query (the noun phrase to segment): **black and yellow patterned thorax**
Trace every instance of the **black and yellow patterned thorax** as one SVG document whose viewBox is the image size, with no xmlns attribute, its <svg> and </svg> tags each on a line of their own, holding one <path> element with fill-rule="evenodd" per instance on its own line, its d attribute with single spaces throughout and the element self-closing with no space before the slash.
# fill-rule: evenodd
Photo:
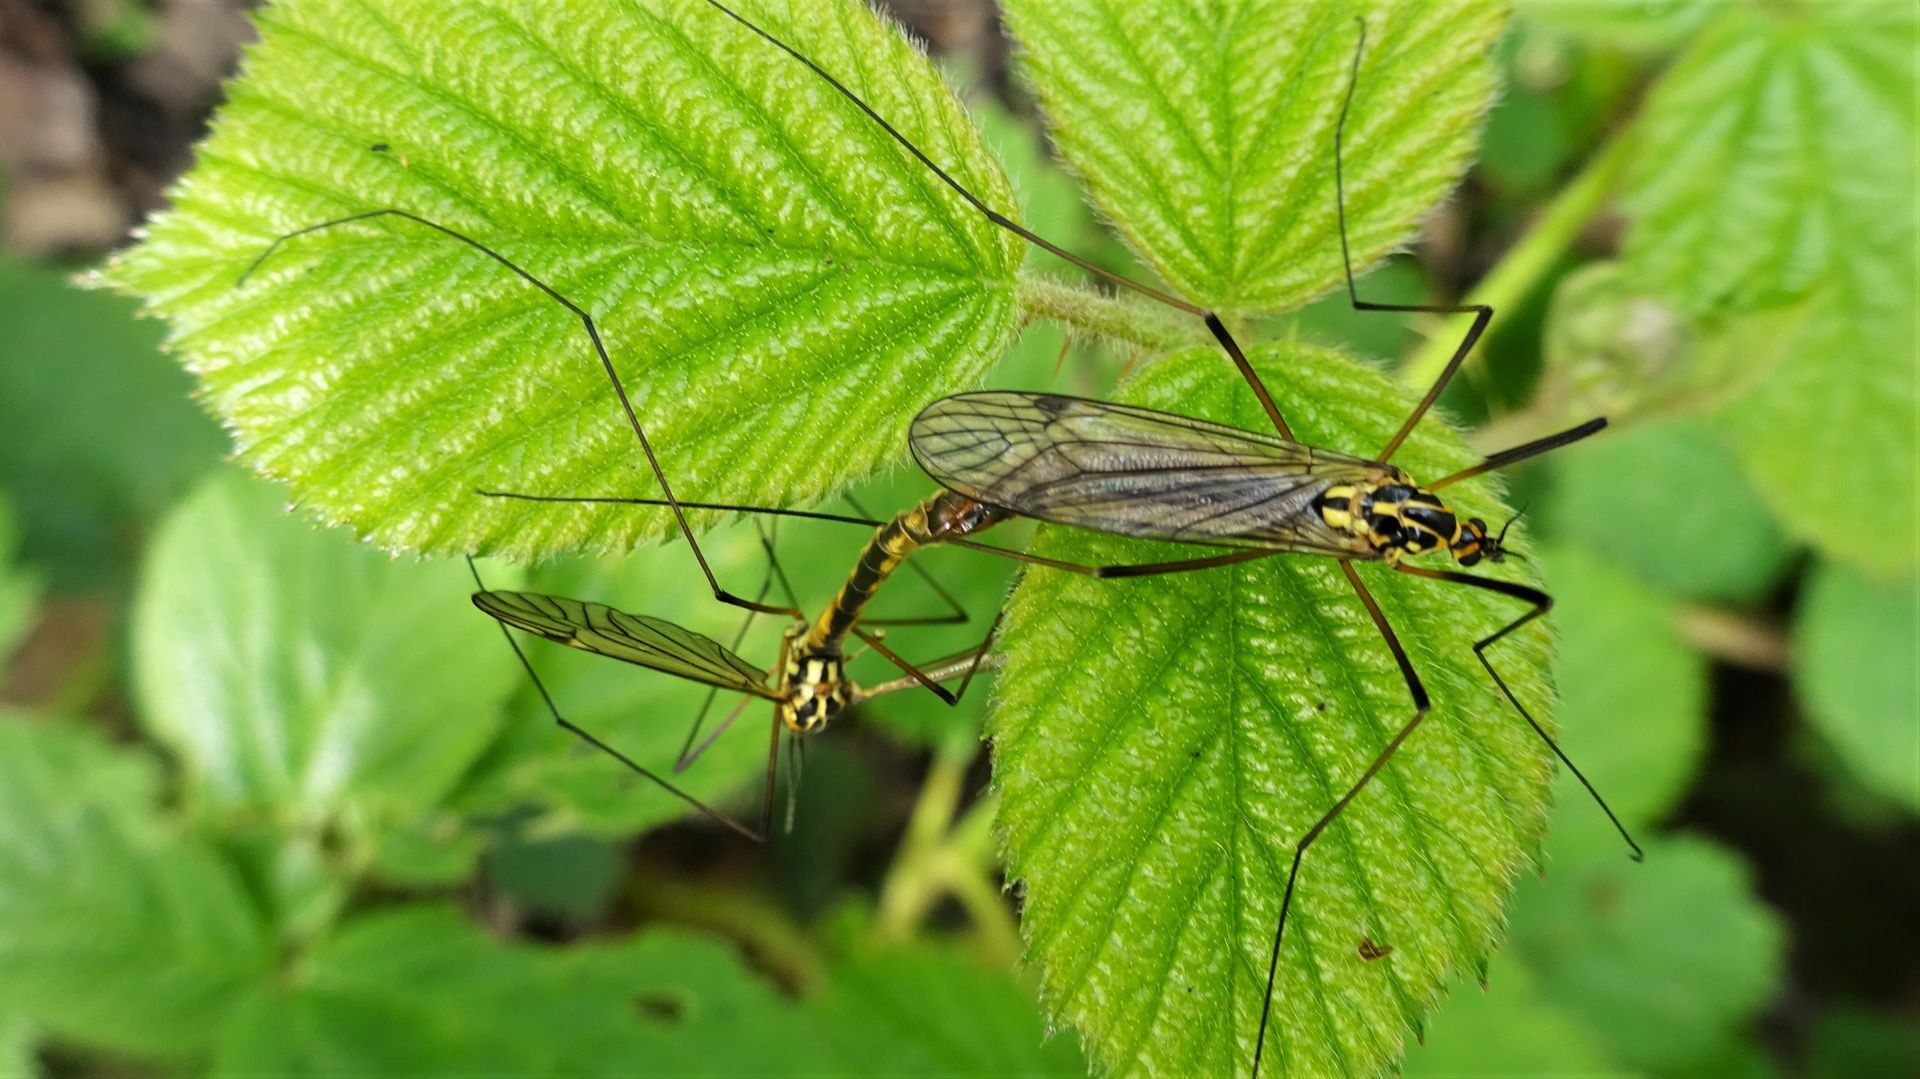
<svg viewBox="0 0 1920 1079">
<path fill-rule="evenodd" d="M 1331 485 L 1316 498 L 1315 508 L 1329 528 L 1361 538 L 1378 558 L 1390 564 L 1438 550 L 1450 551 L 1462 566 L 1471 566 L 1484 559 L 1500 562 L 1505 552 L 1498 537 L 1489 536 L 1484 520 L 1477 518 L 1463 520 L 1434 493 L 1417 485 L 1397 469 L 1389 469 L 1381 482 Z"/>
<path fill-rule="evenodd" d="M 854 691 L 846 676 L 844 660 L 837 645 L 829 648 L 805 648 L 806 626 L 797 625 L 788 631 L 785 663 L 780 682 L 787 695 L 777 703 L 779 718 L 788 727 L 798 732 L 809 733 L 821 730 L 836 720 L 852 703 Z"/>
</svg>

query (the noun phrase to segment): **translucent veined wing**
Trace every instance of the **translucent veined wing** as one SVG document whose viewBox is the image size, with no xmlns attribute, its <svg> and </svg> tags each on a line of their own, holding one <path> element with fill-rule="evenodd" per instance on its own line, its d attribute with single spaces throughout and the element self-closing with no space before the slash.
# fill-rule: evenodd
<svg viewBox="0 0 1920 1079">
<path fill-rule="evenodd" d="M 1224 425 L 1128 405 L 1044 393 L 987 391 L 942 398 L 925 408 L 911 424 L 910 445 L 915 458 L 937 482 L 974 500 L 1044 521 L 1147 539 L 1293 551 L 1365 559 L 1378 556 L 1363 540 L 1327 527 L 1313 503 L 1332 484 L 1381 481 L 1393 471 L 1378 463 Z"/>
<path fill-rule="evenodd" d="M 710 638 L 661 619 L 623 612 L 601 604 L 526 592 L 485 591 L 472 595 L 475 606 L 503 623 L 555 642 L 707 684 L 771 699 L 776 695 L 767 685 L 769 675 Z"/>
</svg>

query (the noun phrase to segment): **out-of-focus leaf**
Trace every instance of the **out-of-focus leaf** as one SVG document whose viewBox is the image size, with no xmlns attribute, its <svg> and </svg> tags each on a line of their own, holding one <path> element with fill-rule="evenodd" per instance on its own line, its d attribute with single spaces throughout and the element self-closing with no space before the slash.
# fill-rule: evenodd
<svg viewBox="0 0 1920 1079">
<path fill-rule="evenodd" d="M 197 476 L 217 460 L 224 441 L 217 428 L 187 400 L 189 381 L 159 354 L 160 327 L 135 321 L 134 305 L 122 299 L 78 291 L 59 273 L 0 258 L 0 309 L 6 312 L 0 342 L 0 478 L 0 489 L 21 515 L 25 553 L 48 572 L 56 589 L 89 588 L 123 574 L 131 543 Z"/>
<path fill-rule="evenodd" d="M 1030 991 L 1007 973 L 988 970 L 973 958 L 945 949 L 917 947 L 855 955 L 834 966 L 827 988 L 808 1002 L 811 1018 L 853 1072 L 870 1075 L 1011 1076 L 1084 1076 L 1088 1072 L 1070 1036 L 1049 1037 Z"/>
<path fill-rule="evenodd" d="M 1006 5 L 1009 21 L 1061 152 L 1087 183 L 1094 200 L 1139 254 L 1184 296 L 1225 312 L 1270 312 L 1294 308 L 1341 280 L 1333 182 L 1333 134 L 1358 36 L 1352 6 L 1336 3 L 1058 5 L 1016 0 Z M 1499 7 L 1477 0 L 1372 6 L 1345 153 L 1347 216 L 1357 264 L 1365 265 L 1402 242 L 1461 174 L 1493 87 L 1488 45 L 1502 27 Z"/>
<path fill-rule="evenodd" d="M 1454 988 L 1440 1012 L 1428 1023 L 1424 1044 L 1409 1049 L 1400 1073 L 1407 1077 L 1479 1076 L 1624 1075 L 1603 1040 L 1584 1024 L 1580 1016 L 1541 998 L 1532 975 L 1525 968 L 1503 957 L 1490 964 L 1485 987 L 1471 983 Z M 1374 962 L 1393 962 L 1390 954 Z"/>
<path fill-rule="evenodd" d="M 502 646 L 496 629 L 467 603 L 473 585 L 460 562 L 400 563 L 338 532 L 321 531 L 286 511 L 279 489 L 228 470 L 203 485 L 163 524 L 150 550 L 134 612 L 135 681 L 148 729 L 182 758 L 193 802 L 216 812 L 265 812 L 282 821 L 337 825 L 352 837 L 371 839 L 438 806 L 494 734 L 516 667 L 495 660 Z"/>
<path fill-rule="evenodd" d="M 1663 79 L 1647 104 L 1624 204 L 1633 221 L 1625 240 L 1625 261 L 1637 279 L 1666 301 L 1739 335 L 1741 322 L 1764 308 L 1795 308 L 1800 315 L 1790 334 L 1775 333 L 1771 367 L 1721 410 L 1720 422 L 1786 528 L 1832 556 L 1889 577 L 1910 574 L 1920 547 L 1920 511 L 1910 494 L 1920 480 L 1914 416 L 1920 398 L 1911 362 L 1916 350 L 1914 154 L 1916 107 L 1915 11 L 1907 4 L 1835 4 L 1791 11 L 1730 6 Z M 1830 479 L 1842 462 L 1872 462 L 1874 485 L 1902 495 L 1877 501 L 1871 523 L 1846 527 L 1857 511 L 1857 489 Z"/>
<path fill-rule="evenodd" d="M 1769 1000 L 1783 975 L 1785 939 L 1779 917 L 1753 894 L 1747 868 L 1734 853 L 1704 840 L 1685 836 L 1644 839 L 1645 863 L 1563 842 L 1558 835 L 1549 844 L 1550 856 L 1571 845 L 1567 858 L 1550 858 L 1547 879 L 1526 881 L 1513 905 L 1512 944 L 1538 976 L 1541 996 L 1577 1015 L 1608 1040 L 1619 1060 L 1649 1071 L 1683 1065 L 1710 1050 Z"/>
<path fill-rule="evenodd" d="M 1791 549 L 1720 434 L 1703 420 L 1682 417 L 1648 422 L 1567 448 L 1552 457 L 1556 472 L 1551 497 L 1542 508 L 1543 519 L 1558 538 L 1579 543 L 1670 594 L 1707 601 L 1755 602 L 1775 585 L 1790 559 Z"/>
<path fill-rule="evenodd" d="M 503 897 L 535 911 L 586 921 L 601 912 L 619 887 L 623 852 L 609 842 L 576 835 L 502 843 L 490 851 L 486 865 L 488 883 Z"/>
<path fill-rule="evenodd" d="M 1863 1076 L 1888 1076 L 1920 1073 L 1920 1037 L 1910 1020 L 1843 1007 L 1820 1016 L 1815 1023 L 1808 1054 L 1806 1074 L 1816 1079 L 1852 1079 Z"/>
<path fill-rule="evenodd" d="M 254 468 L 285 481 L 317 517 L 346 522 L 387 547 L 441 552 L 623 550 L 671 525 L 669 519 L 472 499 L 475 486 L 654 488 L 579 320 L 477 251 L 391 218 L 294 240 L 241 289 L 235 279 L 277 234 L 343 215 L 398 206 L 492 244 L 599 316 L 609 348 L 678 493 L 779 506 L 822 494 L 899 456 L 906 422 L 931 392 L 975 383 L 1012 339 L 1018 243 L 985 221 L 821 79 L 711 6 L 681 0 L 526 5 L 505 0 L 409 0 L 372 9 L 343 0 L 263 8 L 259 44 L 169 210 L 109 275 L 173 322 L 173 341 Z M 994 206 L 1012 207 L 1006 182 L 938 74 L 902 37 L 855 0 L 805 4 L 741 1 L 737 6 L 843 80 Z"/>
<path fill-rule="evenodd" d="M 1817 730 L 1863 785 L 1912 809 L 1920 810 L 1920 742 L 1915 719 L 1920 716 L 1920 678 L 1914 657 L 1920 656 L 1920 599 L 1915 582 L 1880 583 L 1845 568 L 1823 563 L 1810 577 L 1794 621 L 1794 686 Z"/>
<path fill-rule="evenodd" d="M 1678 636 L 1671 602 L 1579 548 L 1559 544 L 1541 552 L 1556 603 L 1553 619 L 1561 641 L 1555 672 L 1559 695 L 1560 744 L 1630 829 L 1640 832 L 1661 818 L 1684 793 L 1703 756 L 1707 733 L 1708 674 L 1705 662 Z M 1562 770 L 1555 787 L 1557 850 L 1581 844 L 1608 858 L 1626 850 L 1616 831 L 1571 774 Z"/>
<path fill-rule="evenodd" d="M 1791 11 L 1755 6 L 1727 6 L 1666 75 L 1646 103 L 1622 206 L 1634 220 L 1625 240 L 1626 260 L 1642 280 L 1659 286 L 1660 294 L 1698 311 L 1731 303 L 1746 308 L 1771 305 L 1847 276 L 1846 267 L 1866 262 L 1879 274 L 1910 258 L 1911 248 L 1870 242 L 1869 233 L 1907 234 L 1912 229 L 1912 155 L 1889 151 L 1912 143 L 1914 112 L 1913 10 L 1905 4 L 1841 3 Z"/>
<path fill-rule="evenodd" d="M 497 943 L 447 909 L 409 908 L 361 919 L 321 945 L 288 984 L 261 987 L 227 1032 L 214 1067 L 219 1075 L 368 1074 L 606 1075 L 723 1073 L 768 1070 L 728 1064 L 780 1055 L 805 1060 L 806 1040 L 777 996 L 746 973 L 723 948 L 697 939 L 657 933 L 629 942 L 559 950 Z"/>
<path fill-rule="evenodd" d="M 1023 928 L 1052 1014 L 1075 1025 L 1097 1066 L 1121 1072 L 1243 1074 L 1251 1063 L 1274 926 L 1292 846 L 1410 717 L 1413 706 L 1388 650 L 1338 570 L 1325 559 L 1297 556 L 1165 577 L 1113 581 L 1032 570 L 1017 591 L 1004 635 L 1008 660 L 991 726 L 1011 874 L 1024 885 Z M 1287 927 L 1263 1066 L 1278 1075 L 1376 1070 L 1392 1060 L 1408 1024 L 1423 1018 L 1444 987 L 1488 953 L 1514 876 L 1529 862 L 1544 826 L 1547 752 L 1486 679 L 1470 645 L 1523 610 L 1509 599 L 1363 566 L 1360 571 L 1431 689 L 1435 709 L 1421 729 L 1308 856 Z M 1304 441 L 1371 454 L 1396 428 L 1412 401 L 1382 374 L 1300 345 L 1255 350 Z M 1210 350 L 1162 359 L 1124 388 L 1126 400 L 1258 429 L 1264 418 L 1245 386 Z M 1038 549 L 1049 556 L 1102 565 L 1194 557 L 1203 550 L 1045 528 Z M 1546 722 L 1545 634 L 1525 630 L 1494 650 L 1511 685 Z M 1416 477 L 1439 477 L 1480 459 L 1437 423 L 1425 424 L 1394 459 Z M 1508 517 L 1491 484 L 1468 480 L 1445 492 L 1460 510 L 1495 521 Z M 1393 963 L 1365 964 L 1353 950 L 1362 933 L 1398 948 Z M 1494 575 L 1527 580 L 1527 567 L 1511 562 Z"/>
<path fill-rule="evenodd" d="M 1655 51 L 1671 48 L 1682 43 L 1725 6 L 1715 0 L 1639 0 L 1633 3 L 1622 3 L 1617 0 L 1516 0 L 1515 13 L 1532 26 L 1565 34 L 1590 43 L 1638 51 Z"/>
<path fill-rule="evenodd" d="M 29 630 L 40 597 L 41 583 L 37 575 L 17 565 L 19 538 L 17 518 L 10 505 L 0 499 L 0 662 L 10 655 Z"/>
<path fill-rule="evenodd" d="M 31 1025 L 22 1019 L 5 1018 L 0 1020 L 0 1074 L 19 1079 L 39 1079 L 43 1074 L 35 1053 L 35 1039 Z"/>
<path fill-rule="evenodd" d="M 234 873 L 209 848 L 163 823 L 158 771 L 146 757 L 112 747 L 82 726 L 14 714 L 0 717 L 0 937 L 0 1012 L 60 1038 L 136 1053 L 171 1054 L 200 1051 L 237 1002 L 244 987 L 267 975 L 273 956 L 266 932 Z"/>
<path fill-rule="evenodd" d="M 1776 515 L 1789 532 L 1830 556 L 1885 578 L 1913 574 L 1920 547 L 1920 501 L 1911 496 L 1920 483 L 1920 450 L 1914 418 L 1920 407 L 1920 381 L 1912 377 L 1916 338 L 1915 278 L 1910 264 L 1887 278 L 1874 278 L 1871 261 L 1848 267 L 1849 278 L 1810 300 L 1787 337 L 1776 339 L 1778 362 L 1718 411 L 1717 419 Z M 1898 493 L 1874 500 L 1870 517 L 1858 521 L 1860 488 L 1833 480 L 1837 469 L 1861 470 L 1872 490 Z M 1912 253 L 1914 232 L 1908 231 L 1904 251 Z"/>
</svg>

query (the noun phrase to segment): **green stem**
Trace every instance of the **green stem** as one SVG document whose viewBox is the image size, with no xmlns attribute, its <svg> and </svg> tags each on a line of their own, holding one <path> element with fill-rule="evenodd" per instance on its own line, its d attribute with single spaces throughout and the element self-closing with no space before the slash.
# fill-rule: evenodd
<svg viewBox="0 0 1920 1079">
<path fill-rule="evenodd" d="M 1030 316 L 1055 319 L 1082 333 L 1100 337 L 1158 354 L 1212 341 L 1198 317 L 1170 313 L 1162 309 L 1105 295 L 1043 276 L 1023 275 L 1020 280 L 1020 302 Z"/>
<path fill-rule="evenodd" d="M 1582 170 L 1549 204 L 1527 233 L 1505 253 L 1498 265 L 1471 291 L 1468 302 L 1489 305 L 1497 311 L 1514 307 L 1534 292 L 1611 194 L 1632 155 L 1634 125 L 1629 123 L 1611 137 Z M 1457 346 L 1458 337 L 1450 335 L 1433 336 L 1401 367 L 1400 380 L 1417 390 L 1425 390 L 1442 372 Z"/>
<path fill-rule="evenodd" d="M 875 935 L 886 940 L 907 940 L 945 883 L 940 863 L 945 837 L 957 808 L 964 775 L 977 749 L 970 739 L 953 739 L 940 748 L 924 781 L 897 854 L 880 891 L 874 926 Z"/>
</svg>

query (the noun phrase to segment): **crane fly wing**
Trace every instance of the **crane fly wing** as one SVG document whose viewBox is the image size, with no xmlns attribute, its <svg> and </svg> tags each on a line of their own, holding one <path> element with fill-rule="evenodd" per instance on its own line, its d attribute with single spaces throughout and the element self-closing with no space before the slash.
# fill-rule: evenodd
<svg viewBox="0 0 1920 1079">
<path fill-rule="evenodd" d="M 974 500 L 1044 521 L 1146 539 L 1280 550 L 1366 559 L 1377 556 L 1361 538 L 1328 527 L 1313 504 L 1319 495 L 1335 484 L 1377 481 L 1390 471 L 1378 463 L 1224 425 L 1128 405 L 1043 393 L 987 390 L 938 399 L 915 418 L 909 438 L 915 458 L 936 481 Z"/>
<path fill-rule="evenodd" d="M 721 644 L 701 634 L 660 619 L 620 611 L 602 604 L 527 592 L 485 591 L 472 595 L 474 606 L 505 624 L 552 641 L 724 689 L 772 699 L 767 672 L 751 664 Z"/>
</svg>

